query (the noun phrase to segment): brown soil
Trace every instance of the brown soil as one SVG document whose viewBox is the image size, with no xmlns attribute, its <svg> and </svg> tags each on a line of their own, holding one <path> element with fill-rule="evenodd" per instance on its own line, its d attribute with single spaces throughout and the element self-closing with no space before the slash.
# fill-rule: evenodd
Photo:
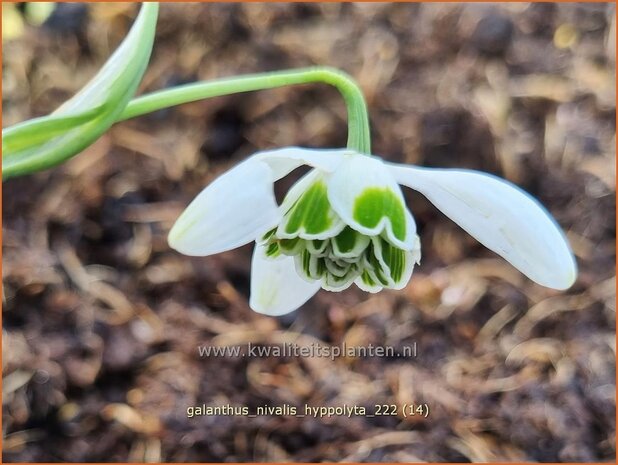
<svg viewBox="0 0 618 465">
<path fill-rule="evenodd" d="M 406 290 L 369 295 L 353 288 L 339 294 L 322 291 L 295 314 L 276 319 L 260 316 L 247 308 L 251 246 L 208 258 L 187 258 L 169 249 L 165 238 L 175 218 L 195 195 L 216 176 L 256 150 L 289 145 L 341 148 L 347 140 L 344 107 L 336 91 L 324 86 L 303 86 L 198 102 L 119 124 L 88 150 L 59 168 L 3 183 L 3 459 L 8 462 L 47 461 L 613 461 L 615 457 L 615 30 L 613 6 L 605 4 L 281 4 L 179 4 L 162 6 L 153 57 L 141 91 L 222 76 L 319 64 L 340 67 L 356 78 L 366 93 L 372 119 L 373 151 L 389 160 L 430 166 L 478 168 L 511 179 L 540 199 L 564 228 L 579 260 L 580 276 L 573 288 L 563 294 L 535 285 L 463 232 L 419 195 L 406 192 L 421 233 L 423 259 Z M 21 37 L 3 44 L 3 109 L 5 126 L 52 110 L 90 78 L 123 37 L 135 14 L 135 6 L 64 4 L 42 28 L 28 27 Z M 407 346 L 417 342 L 417 358 L 199 357 L 198 345 L 278 344 L 288 337 L 303 345 L 319 341 L 330 344 Z M 362 416 L 323 418 L 268 415 L 255 418 L 230 415 L 187 417 L 187 407 L 225 405 L 362 406 L 428 404 L 430 416 Z M 292 181 L 286 179 L 277 189 L 281 195 Z"/>
</svg>

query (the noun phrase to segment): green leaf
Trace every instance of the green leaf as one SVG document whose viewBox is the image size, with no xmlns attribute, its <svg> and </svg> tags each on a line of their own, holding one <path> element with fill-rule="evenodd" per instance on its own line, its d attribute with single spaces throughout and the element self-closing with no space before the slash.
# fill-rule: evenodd
<svg viewBox="0 0 618 465">
<path fill-rule="evenodd" d="M 93 79 L 74 96 L 50 115 L 27 121 L 3 130 L 2 135 L 2 161 L 3 179 L 30 173 L 55 166 L 76 155 L 97 140 L 118 118 L 134 95 L 146 69 L 152 50 L 158 10 L 158 3 L 145 3 L 127 37 Z"/>
</svg>

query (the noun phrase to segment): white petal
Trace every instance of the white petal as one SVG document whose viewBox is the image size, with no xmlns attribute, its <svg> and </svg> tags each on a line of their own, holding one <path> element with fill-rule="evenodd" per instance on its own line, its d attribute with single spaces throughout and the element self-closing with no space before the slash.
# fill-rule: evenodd
<svg viewBox="0 0 618 465">
<path fill-rule="evenodd" d="M 415 246 L 416 226 L 412 217 L 406 207 L 404 199 L 399 186 L 385 164 L 378 158 L 357 154 L 345 155 L 341 164 L 330 177 L 328 188 L 328 196 L 332 207 L 345 223 L 357 231 L 370 236 L 379 235 L 384 231 L 390 242 L 400 248 L 411 251 Z"/>
<path fill-rule="evenodd" d="M 254 250 L 252 262 L 250 306 L 255 312 L 273 316 L 282 315 L 293 311 L 302 305 L 320 289 L 320 281 L 309 282 L 301 278 L 296 271 L 294 258 L 282 254 L 275 258 L 269 258 L 265 256 L 265 247 L 257 245 Z"/>
<path fill-rule="evenodd" d="M 447 169 L 431 169 L 391 165 L 391 169 L 398 182 L 419 191 L 455 222 L 484 245 L 500 255 L 535 282 L 554 289 L 566 289 L 575 282 L 577 271 L 575 260 L 565 237 L 557 223 L 539 202 L 516 186 L 495 176 L 469 170 Z"/>
<path fill-rule="evenodd" d="M 168 240 L 171 247 L 186 255 L 203 256 L 218 253 L 238 247 L 254 240 L 261 234 L 278 224 L 281 218 L 273 192 L 273 183 L 304 163 L 328 173 L 334 170 L 342 160 L 343 154 L 350 150 L 320 150 L 289 147 L 270 151 L 259 152 L 220 177 L 202 191 L 181 215 L 170 232 Z"/>
<path fill-rule="evenodd" d="M 287 147 L 268 151 L 259 152 L 252 156 L 269 164 L 273 170 L 275 180 L 282 178 L 296 168 L 302 165 L 309 165 L 322 171 L 329 173 L 335 171 L 341 162 L 344 154 L 350 153 L 350 149 L 311 149 L 296 147 Z"/>
<path fill-rule="evenodd" d="M 204 256 L 214 254 L 235 248 L 253 241 L 262 233 L 279 223 L 281 216 L 273 192 L 273 176 L 271 168 L 264 162 L 251 158 L 225 173 L 204 189 L 191 203 L 178 219 L 171 230 L 168 239 L 169 245 L 183 254 L 195 256 Z"/>
</svg>

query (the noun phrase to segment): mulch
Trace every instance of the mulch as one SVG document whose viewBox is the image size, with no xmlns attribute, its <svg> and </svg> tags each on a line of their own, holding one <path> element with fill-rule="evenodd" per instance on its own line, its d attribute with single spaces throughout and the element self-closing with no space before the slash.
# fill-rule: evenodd
<svg viewBox="0 0 618 465">
<path fill-rule="evenodd" d="M 254 151 L 281 146 L 343 147 L 346 140 L 345 108 L 336 92 L 324 85 L 304 86 L 218 98 L 170 109 L 116 125 L 95 144 L 61 167 L 3 183 L 3 460 L 7 462 L 52 461 L 614 461 L 615 455 L 615 18 L 612 4 L 214 4 L 162 4 L 153 56 L 140 92 L 223 76 L 320 64 L 335 66 L 355 76 L 366 94 L 371 116 L 374 152 L 388 160 L 434 167 L 465 167 L 495 173 L 516 183 L 541 200 L 565 230 L 579 262 L 579 280 L 568 292 L 557 292 L 536 285 L 472 239 L 419 195 L 405 191 L 422 241 L 422 260 L 406 289 L 370 295 L 355 288 L 336 294 L 322 291 L 297 312 L 277 319 L 259 315 L 248 309 L 251 245 L 208 258 L 184 257 L 167 247 L 166 236 L 175 218 L 205 185 Z M 3 117 L 5 126 L 52 111 L 95 73 L 127 31 L 135 14 L 134 4 L 61 4 L 42 27 L 30 26 L 3 46 Z M 399 349 L 417 343 L 418 355 L 412 358 L 199 357 L 199 345 L 283 344 L 291 339 L 300 344 L 388 345 Z M 187 406 L 320 406 L 429 405 L 429 416 L 347 416 L 326 418 L 267 415 L 251 418 L 241 415 L 187 416 Z M 300 173 L 276 184 L 280 198 Z"/>
</svg>

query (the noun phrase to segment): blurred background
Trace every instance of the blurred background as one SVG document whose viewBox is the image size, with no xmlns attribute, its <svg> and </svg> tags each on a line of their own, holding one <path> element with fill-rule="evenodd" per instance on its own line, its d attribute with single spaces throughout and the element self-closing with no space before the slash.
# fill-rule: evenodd
<svg viewBox="0 0 618 465">
<path fill-rule="evenodd" d="M 251 246 L 207 258 L 187 258 L 169 249 L 165 238 L 175 218 L 196 194 L 214 178 L 255 151 L 281 146 L 342 147 L 346 141 L 345 107 L 336 91 L 324 85 L 310 85 L 213 99 L 170 109 L 116 125 L 93 146 L 61 167 L 3 183 L 3 460 L 10 461 L 615 461 L 615 12 L 612 4 L 286 4 L 177 4 L 161 6 L 154 52 L 140 92 L 211 78 L 319 64 L 341 68 L 357 79 L 368 100 L 375 153 L 389 160 L 427 166 L 476 168 L 505 177 L 533 194 L 549 209 L 566 232 L 580 265 L 579 280 L 564 294 L 534 284 L 462 231 L 418 194 L 405 191 L 422 241 L 422 261 L 405 290 L 370 295 L 354 288 L 338 294 L 321 291 L 296 313 L 277 319 L 257 315 L 248 308 Z M 136 4 L 23 4 L 3 4 L 3 126 L 51 112 L 92 77 L 124 37 L 136 13 Z M 300 344 L 388 345 L 398 348 L 417 343 L 417 358 L 199 358 L 198 345 L 279 344 L 291 335 Z M 429 418 L 393 416 L 344 418 L 208 416 L 187 418 L 188 405 L 279 405 L 320 406 L 428 403 Z M 294 176 L 276 185 L 280 197 L 291 184 Z"/>
</svg>

